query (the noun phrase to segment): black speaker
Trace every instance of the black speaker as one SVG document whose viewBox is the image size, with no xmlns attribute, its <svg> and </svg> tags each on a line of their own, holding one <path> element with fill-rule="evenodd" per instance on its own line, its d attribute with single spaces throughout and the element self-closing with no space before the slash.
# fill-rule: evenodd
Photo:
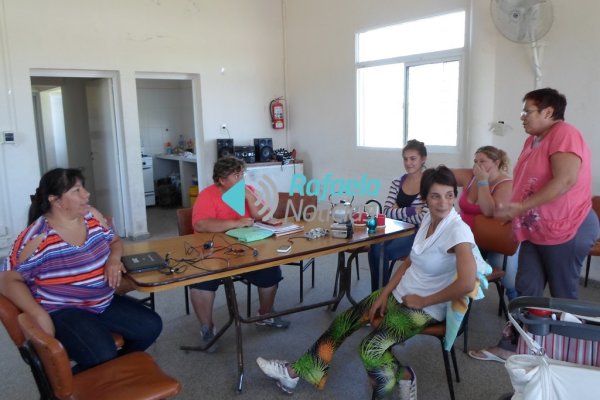
<svg viewBox="0 0 600 400">
<path fill-rule="evenodd" d="M 234 156 L 234 144 L 233 139 L 217 139 L 217 159 L 224 157 L 230 156 Z"/>
<path fill-rule="evenodd" d="M 273 147 L 273 143 L 272 138 L 255 138 L 254 141 L 255 150 L 256 158 L 258 162 L 268 162 L 273 160 L 273 154 L 274 156 Z"/>
<path fill-rule="evenodd" d="M 253 146 L 235 146 L 234 149 L 235 157 L 239 159 L 243 160 L 248 164 L 257 162 L 256 161 L 255 154 Z"/>
</svg>

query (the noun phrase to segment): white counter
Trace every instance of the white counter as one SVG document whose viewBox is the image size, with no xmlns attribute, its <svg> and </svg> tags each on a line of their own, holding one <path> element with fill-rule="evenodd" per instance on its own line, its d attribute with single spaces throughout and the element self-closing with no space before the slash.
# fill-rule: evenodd
<svg viewBox="0 0 600 400">
<path fill-rule="evenodd" d="M 263 190 L 265 185 L 261 183 L 261 177 L 266 176 L 274 183 L 275 187 L 270 189 L 274 189 L 279 192 L 285 192 L 289 191 L 292 178 L 294 174 L 303 174 L 303 162 L 299 160 L 295 161 L 297 162 L 284 165 L 277 161 L 269 162 L 246 164 L 247 169 L 245 178 L 247 183 L 253 185 L 259 190 Z M 154 177 L 155 181 L 160 178 L 167 177 L 174 173 L 179 175 L 181 184 L 181 198 L 183 207 L 190 207 L 188 189 L 192 184 L 192 177 L 197 175 L 197 157 L 185 157 L 178 155 L 159 154 L 154 156 Z"/>
</svg>

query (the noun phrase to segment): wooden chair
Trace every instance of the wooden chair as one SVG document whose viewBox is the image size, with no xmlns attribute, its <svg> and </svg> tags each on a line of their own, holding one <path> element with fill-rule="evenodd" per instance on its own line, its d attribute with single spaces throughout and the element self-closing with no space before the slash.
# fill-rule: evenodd
<svg viewBox="0 0 600 400">
<path fill-rule="evenodd" d="M 293 220 L 297 216 L 303 218 L 310 209 L 310 207 L 316 210 L 317 204 L 317 197 L 315 196 L 302 195 L 295 193 L 291 196 L 286 192 L 279 192 L 278 204 L 273 216 L 275 218 Z M 312 267 L 311 274 L 311 287 L 314 288 L 315 282 L 315 258 L 311 258 L 310 260 L 302 260 L 298 262 L 293 262 L 284 265 L 291 265 L 298 266 L 300 275 L 299 283 L 300 287 L 300 302 L 303 303 L 304 273 L 309 267 Z M 287 212 L 291 215 L 286 215 Z"/>
<path fill-rule="evenodd" d="M 59 400 L 78 399 L 135 400 L 163 399 L 175 396 L 181 389 L 180 383 L 167 375 L 161 370 L 150 355 L 144 352 L 135 352 L 129 353 L 73 375 L 68 356 L 62 345 L 58 340 L 44 332 L 36 323 L 30 315 L 23 313 L 18 316 L 18 323 L 27 340 L 26 345 L 34 358 L 39 361 L 48 379 L 53 395 Z"/>
<path fill-rule="evenodd" d="M 178 230 L 179 237 L 180 236 L 186 235 L 194 233 L 192 222 L 192 208 L 182 208 L 176 210 Z M 247 316 L 250 317 L 251 315 L 251 284 L 247 281 L 242 278 L 238 279 L 247 285 Z M 184 289 L 185 301 L 186 313 L 188 316 L 190 312 L 189 305 L 189 293 L 190 287 L 185 285 Z"/>
<path fill-rule="evenodd" d="M 23 360 L 30 368 L 39 391 L 42 400 L 49 399 L 54 399 L 50 385 L 44 372 L 40 365 L 35 360 L 26 345 L 26 338 L 18 323 L 18 315 L 22 312 L 13 302 L 6 297 L 0 294 L 0 319 L 11 339 L 17 348 Z M 113 338 L 117 347 L 121 348 L 125 342 L 121 335 L 113 333 Z"/>
<path fill-rule="evenodd" d="M 514 255 L 518 248 L 518 244 L 513 238 L 511 223 L 506 223 L 503 221 L 482 215 L 476 215 L 474 223 L 473 232 L 476 243 L 480 249 L 490 252 L 498 253 L 503 255 L 503 259 L 502 266 L 492 266 L 493 272 L 487 276 L 488 281 L 496 285 L 499 297 L 499 302 L 498 315 L 504 314 L 506 318 L 508 313 L 504 296 L 504 288 L 501 281 L 505 274 L 508 256 Z"/>
<path fill-rule="evenodd" d="M 586 266 L 586 270 L 584 283 L 584 287 L 587 287 L 591 261 L 591 256 L 600 256 L 600 239 L 596 241 L 596 242 L 591 249 L 587 257 Z M 594 196 L 592 199 L 592 206 L 595 212 L 600 220 L 600 196 Z"/>
</svg>

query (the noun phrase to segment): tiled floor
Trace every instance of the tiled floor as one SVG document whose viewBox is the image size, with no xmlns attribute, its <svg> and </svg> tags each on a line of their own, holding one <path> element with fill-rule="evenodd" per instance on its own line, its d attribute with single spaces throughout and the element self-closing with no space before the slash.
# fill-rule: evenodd
<svg viewBox="0 0 600 400">
<path fill-rule="evenodd" d="M 163 238 L 173 236 L 177 236 L 178 232 L 177 227 L 176 208 L 164 208 L 156 206 L 146 208 L 148 223 L 148 228 L 150 235 L 150 240 Z"/>
</svg>

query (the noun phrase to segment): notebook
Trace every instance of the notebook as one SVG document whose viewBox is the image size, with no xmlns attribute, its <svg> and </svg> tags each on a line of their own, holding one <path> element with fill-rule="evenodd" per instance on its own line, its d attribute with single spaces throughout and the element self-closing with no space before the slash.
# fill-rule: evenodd
<svg viewBox="0 0 600 400">
<path fill-rule="evenodd" d="M 147 252 L 143 253 L 125 256 L 122 257 L 121 260 L 129 273 L 141 272 L 157 270 L 166 266 L 166 261 L 155 252 Z"/>
</svg>

